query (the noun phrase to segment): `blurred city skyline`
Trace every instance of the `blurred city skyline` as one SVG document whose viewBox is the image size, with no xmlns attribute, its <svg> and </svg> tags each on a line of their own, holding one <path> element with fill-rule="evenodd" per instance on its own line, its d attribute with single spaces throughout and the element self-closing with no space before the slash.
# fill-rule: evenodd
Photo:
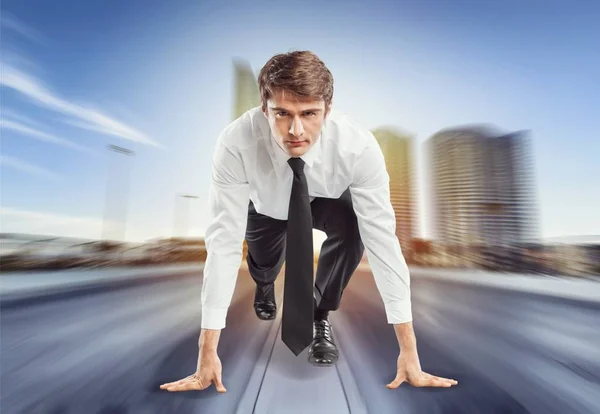
<svg viewBox="0 0 600 414">
<path fill-rule="evenodd" d="M 238 5 L 236 9 L 190 2 L 176 9 L 160 2 L 88 3 L 65 8 L 62 2 L 25 4 L 9 0 L 2 3 L 2 170 L 1 231 L 45 234 L 100 239 L 106 198 L 109 154 L 107 145 L 116 144 L 136 152 L 130 161 L 126 241 L 139 241 L 172 235 L 177 193 L 189 193 L 198 197 L 189 213 L 189 237 L 203 235 L 212 154 L 218 133 L 230 122 L 234 102 L 236 61 L 247 61 L 255 74 L 271 55 L 294 49 L 311 49 L 327 63 L 335 78 L 334 108 L 348 114 L 369 129 L 390 128 L 413 138 L 416 167 L 416 236 L 431 238 L 432 228 L 422 144 L 442 129 L 473 124 L 494 124 L 505 134 L 520 130 L 530 131 L 535 189 L 542 238 L 600 234 L 600 220 L 596 212 L 600 205 L 599 164 L 600 144 L 595 137 L 594 114 L 600 110 L 597 76 L 600 70 L 597 46 L 600 30 L 592 24 L 600 9 L 597 5 L 576 6 L 509 1 L 497 6 L 436 2 L 429 4 L 412 2 L 374 7 L 358 2 L 350 3 L 343 20 L 333 5 L 298 10 L 296 20 L 281 22 L 289 11 L 274 4 Z M 260 14 L 273 24 L 272 32 L 248 17 Z M 294 32 L 293 42 L 281 33 Z M 319 27 L 308 31 L 306 21 Z"/>
</svg>

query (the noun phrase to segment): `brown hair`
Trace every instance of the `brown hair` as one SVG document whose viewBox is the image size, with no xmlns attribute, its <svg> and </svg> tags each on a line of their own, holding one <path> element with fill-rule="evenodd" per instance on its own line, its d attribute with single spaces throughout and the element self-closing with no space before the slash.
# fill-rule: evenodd
<svg viewBox="0 0 600 414">
<path fill-rule="evenodd" d="M 258 75 L 258 83 L 263 110 L 266 110 L 267 101 L 278 91 L 288 92 L 297 98 L 303 100 L 308 98 L 324 100 L 326 110 L 330 106 L 333 96 L 333 76 L 327 67 L 315 54 L 309 51 L 293 51 L 287 53 L 274 55 L 263 67 Z"/>
</svg>

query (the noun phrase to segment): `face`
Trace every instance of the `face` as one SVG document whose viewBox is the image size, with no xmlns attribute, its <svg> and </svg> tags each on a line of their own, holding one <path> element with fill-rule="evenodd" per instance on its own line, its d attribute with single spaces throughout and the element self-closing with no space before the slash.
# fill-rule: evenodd
<svg viewBox="0 0 600 414">
<path fill-rule="evenodd" d="M 318 139 L 325 119 L 330 109 L 326 110 L 324 100 L 308 100 L 300 101 L 289 93 L 280 92 L 267 101 L 267 109 L 262 111 L 268 120 L 272 133 L 280 147 L 292 157 L 299 157 L 306 153 L 315 144 Z"/>
</svg>

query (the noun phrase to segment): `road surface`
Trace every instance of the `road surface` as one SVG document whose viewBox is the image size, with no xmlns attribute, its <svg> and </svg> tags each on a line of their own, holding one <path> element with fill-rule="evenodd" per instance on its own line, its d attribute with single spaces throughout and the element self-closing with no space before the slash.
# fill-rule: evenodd
<svg viewBox="0 0 600 414">
<path fill-rule="evenodd" d="M 242 269 L 219 347 L 227 393 L 219 395 L 213 387 L 202 392 L 170 393 L 159 389 L 160 384 L 190 375 L 195 369 L 201 317 L 200 295 L 202 280 L 201 272 L 116 289 L 69 296 L 1 309 L 1 413 L 117 413 L 287 413 L 318 412 L 341 413 L 355 412 L 388 413 L 600 413 L 600 305 L 591 302 L 571 300 L 495 288 L 420 277 L 414 270 L 412 286 L 414 323 L 423 370 L 459 380 L 459 386 L 449 389 L 418 389 L 405 384 L 393 391 L 384 386 L 394 378 L 398 347 L 392 326 L 387 324 L 381 300 L 369 271 L 357 271 L 347 288 L 340 310 L 330 316 L 342 356 L 336 368 L 315 368 L 306 363 L 306 351 L 296 358 L 280 341 L 280 313 L 275 321 L 258 321 L 252 309 L 255 288 L 247 272 Z M 277 299 L 281 305 L 283 278 L 277 280 Z"/>
</svg>

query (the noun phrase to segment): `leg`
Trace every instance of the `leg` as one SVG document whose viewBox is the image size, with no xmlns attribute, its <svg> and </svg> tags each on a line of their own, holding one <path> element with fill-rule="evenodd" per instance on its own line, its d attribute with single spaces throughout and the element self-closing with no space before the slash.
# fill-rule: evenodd
<svg viewBox="0 0 600 414">
<path fill-rule="evenodd" d="M 308 361 L 315 366 L 327 367 L 332 365 L 339 359 L 339 353 L 332 336 L 331 326 L 327 318 L 329 311 L 338 309 L 343 291 L 361 260 L 364 249 L 359 233 L 357 219 L 353 209 L 350 193 L 347 189 L 339 199 L 316 199 L 313 203 L 313 226 L 327 234 L 327 238 L 323 244 L 318 262 L 315 287 L 315 306 L 314 339 L 309 348 Z"/>
<path fill-rule="evenodd" d="M 330 199 L 320 198 L 315 220 L 316 228 L 323 231 L 327 234 L 327 238 L 323 243 L 318 261 L 315 286 L 315 296 L 318 309 L 330 311 L 339 309 L 343 291 L 357 268 L 364 253 L 364 246 L 361 240 L 356 216 L 354 212 L 349 188 L 337 199 Z"/>
<path fill-rule="evenodd" d="M 252 202 L 250 200 L 248 215 L 248 219 L 245 239 L 247 243 L 248 249 L 246 260 L 252 277 L 258 285 L 273 284 L 282 267 L 285 259 L 286 231 L 287 222 L 284 220 L 279 220 L 257 213 Z"/>
<path fill-rule="evenodd" d="M 274 283 L 283 265 L 285 258 L 285 253 L 287 221 L 274 219 L 256 212 L 252 200 L 249 204 L 246 238 L 248 249 L 246 259 L 251 276 L 257 284 L 254 305 L 257 316 L 261 319 L 269 320 L 275 318 L 276 310 L 274 291 Z"/>
</svg>

